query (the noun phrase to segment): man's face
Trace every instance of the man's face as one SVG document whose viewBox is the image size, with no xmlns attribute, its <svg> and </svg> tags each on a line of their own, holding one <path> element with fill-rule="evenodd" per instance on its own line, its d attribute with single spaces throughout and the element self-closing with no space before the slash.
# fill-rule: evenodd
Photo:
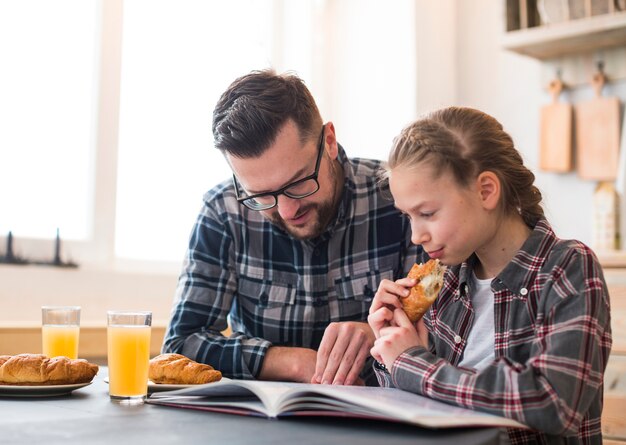
<svg viewBox="0 0 626 445">
<path fill-rule="evenodd" d="M 250 195 L 278 190 L 291 183 L 314 173 L 318 152 L 318 138 L 301 143 L 297 127 L 290 119 L 278 133 L 275 141 L 260 157 L 244 159 L 226 155 L 244 195 Z M 340 166 L 334 162 L 337 156 L 337 147 L 332 123 L 328 123 L 324 131 L 324 147 L 318 175 L 319 189 L 316 193 L 301 199 L 294 199 L 282 194 L 278 196 L 277 206 L 260 212 L 270 221 L 298 239 L 310 239 L 319 236 L 326 228 L 335 215 L 341 193 L 339 189 L 343 182 Z"/>
</svg>

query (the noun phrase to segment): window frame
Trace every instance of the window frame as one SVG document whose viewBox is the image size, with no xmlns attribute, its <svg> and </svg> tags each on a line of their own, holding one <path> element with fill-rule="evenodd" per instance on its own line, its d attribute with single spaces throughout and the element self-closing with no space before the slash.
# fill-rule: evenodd
<svg viewBox="0 0 626 445">
<path fill-rule="evenodd" d="M 91 194 L 92 198 L 90 216 L 87 222 L 90 227 L 88 238 L 83 240 L 63 239 L 62 227 L 60 232 L 61 242 L 61 260 L 72 261 L 82 266 L 112 267 L 114 263 L 115 205 L 117 174 L 117 164 L 121 65 L 123 0 L 99 0 L 97 6 L 99 14 L 96 18 L 96 45 L 94 57 L 96 78 L 93 94 L 93 130 L 90 149 L 93 150 L 93 168 L 94 176 L 91 183 Z M 13 235 L 13 253 L 29 260 L 46 261 L 53 258 L 55 241 L 53 232 L 50 238 L 17 237 Z M 0 239 L 1 244 L 0 251 L 4 253 L 8 234 L 1 234 Z"/>
</svg>

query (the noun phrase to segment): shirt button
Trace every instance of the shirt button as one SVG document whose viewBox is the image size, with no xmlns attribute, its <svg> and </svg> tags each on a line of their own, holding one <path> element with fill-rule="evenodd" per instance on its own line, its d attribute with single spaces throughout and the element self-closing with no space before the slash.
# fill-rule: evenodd
<svg viewBox="0 0 626 445">
<path fill-rule="evenodd" d="M 454 341 L 456 345 L 457 344 L 461 343 L 462 339 L 459 335 L 457 335 L 454 337 Z"/>
<path fill-rule="evenodd" d="M 520 294 L 523 296 L 527 295 L 528 294 L 528 290 L 525 288 L 521 288 L 520 290 Z"/>
<path fill-rule="evenodd" d="M 467 294 L 469 291 L 469 287 L 466 283 L 464 286 L 464 292 Z"/>
</svg>

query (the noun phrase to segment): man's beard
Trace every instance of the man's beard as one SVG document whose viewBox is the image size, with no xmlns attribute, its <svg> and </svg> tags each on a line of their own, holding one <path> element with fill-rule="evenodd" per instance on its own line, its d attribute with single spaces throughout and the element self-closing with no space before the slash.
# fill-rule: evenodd
<svg viewBox="0 0 626 445">
<path fill-rule="evenodd" d="M 317 212 L 310 220 L 309 224 L 300 227 L 288 225 L 281 216 L 276 207 L 272 213 L 266 213 L 266 217 L 275 225 L 296 239 L 303 240 L 313 239 L 319 236 L 324 232 L 335 217 L 338 207 L 338 199 L 341 195 L 341 191 L 337 189 L 343 184 L 339 182 L 335 165 L 331 163 L 332 172 L 329 176 L 330 183 L 332 190 L 331 197 L 327 200 L 317 204 L 313 203 L 306 205 L 299 209 L 299 215 L 303 215 L 306 212 Z M 303 233 L 302 229 L 308 226 L 310 228 L 307 233 Z M 342 175 L 342 169 L 339 169 L 339 174 Z"/>
<path fill-rule="evenodd" d="M 326 229 L 336 213 L 336 204 L 333 199 L 317 204 L 311 204 L 301 209 L 300 215 L 306 212 L 315 212 L 317 213 L 309 224 L 313 226 L 304 234 L 300 229 L 307 226 L 298 227 L 287 224 L 283 218 L 279 214 L 277 210 L 265 216 L 275 225 L 295 238 L 302 240 L 313 239 L 321 235 Z"/>
<path fill-rule="evenodd" d="M 299 215 L 303 215 L 306 212 L 316 212 L 317 214 L 310 220 L 309 224 L 311 228 L 307 233 L 302 233 L 302 229 L 307 226 L 290 226 L 280 215 L 277 208 L 274 208 L 272 212 L 264 213 L 268 220 L 284 231 L 288 233 L 295 239 L 304 240 L 313 239 L 321 235 L 328 227 L 331 222 L 336 216 L 340 199 L 342 194 L 341 190 L 343 186 L 343 170 L 339 164 L 334 163 L 338 161 L 331 161 L 331 171 L 329 174 L 329 179 L 332 190 L 331 197 L 327 200 L 317 204 L 313 203 L 306 205 L 299 209 Z"/>
</svg>

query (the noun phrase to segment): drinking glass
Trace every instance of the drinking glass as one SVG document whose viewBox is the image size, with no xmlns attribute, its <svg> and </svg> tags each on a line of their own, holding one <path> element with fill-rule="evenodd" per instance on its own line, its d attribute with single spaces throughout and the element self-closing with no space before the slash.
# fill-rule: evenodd
<svg viewBox="0 0 626 445">
<path fill-rule="evenodd" d="M 49 357 L 64 356 L 75 360 L 78 356 L 79 333 L 80 327 L 80 312 L 81 308 L 78 306 L 42 306 L 42 344 L 43 354 Z"/>
<path fill-rule="evenodd" d="M 107 311 L 107 351 L 109 375 L 109 392 L 111 400 L 119 403 L 132 405 L 144 403 L 147 395 L 147 390 L 152 313 L 148 311 Z"/>
</svg>

